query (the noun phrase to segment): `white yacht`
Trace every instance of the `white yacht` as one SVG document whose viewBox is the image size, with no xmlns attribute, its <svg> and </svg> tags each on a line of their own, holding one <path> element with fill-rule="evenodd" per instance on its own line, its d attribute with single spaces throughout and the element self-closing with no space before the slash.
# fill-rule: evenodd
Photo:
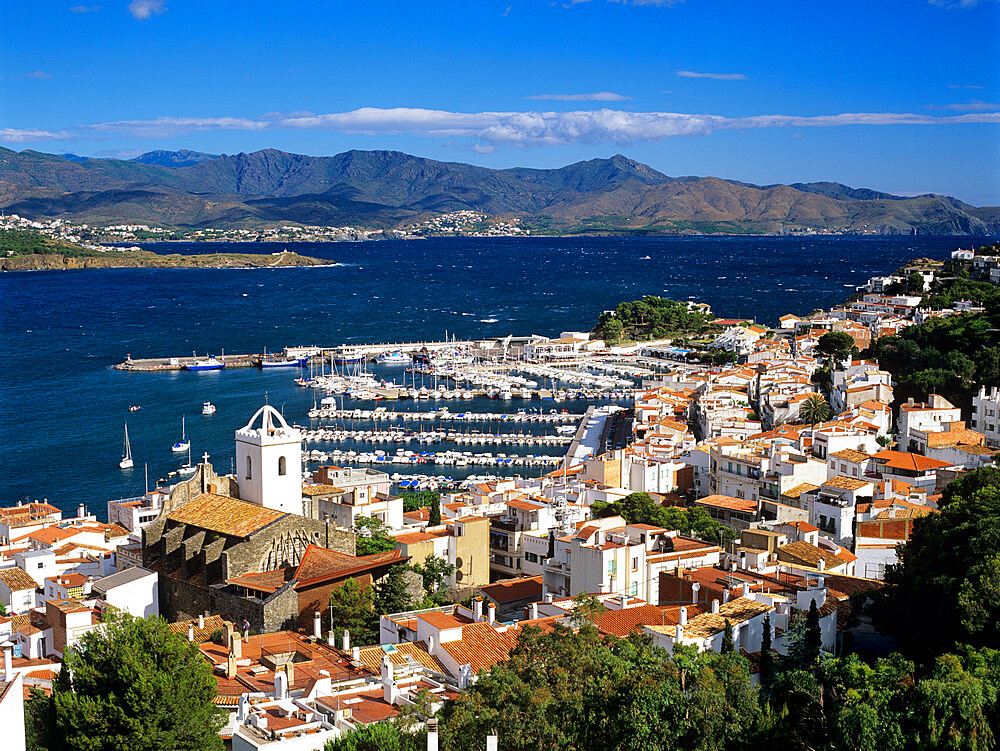
<svg viewBox="0 0 1000 751">
<path fill-rule="evenodd" d="M 119 463 L 119 467 L 122 469 L 129 469 L 134 466 L 127 426 L 127 422 L 125 422 L 124 429 L 124 434 L 122 454 L 122 458 Z"/>
</svg>

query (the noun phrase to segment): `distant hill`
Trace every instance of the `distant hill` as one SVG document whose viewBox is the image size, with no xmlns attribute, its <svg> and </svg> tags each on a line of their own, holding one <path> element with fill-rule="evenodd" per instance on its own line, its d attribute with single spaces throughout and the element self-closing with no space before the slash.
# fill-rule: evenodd
<svg viewBox="0 0 1000 751">
<path fill-rule="evenodd" d="M 682 233 L 767 233 L 806 228 L 898 234 L 1000 234 L 1000 207 L 974 207 L 950 197 L 934 195 L 904 197 L 827 182 L 761 186 L 713 177 L 670 177 L 622 155 L 580 162 L 556 169 L 492 169 L 456 162 L 442 162 L 391 151 L 351 151 L 328 157 L 314 157 L 267 149 L 247 154 L 214 155 L 190 151 L 153 151 L 132 160 L 93 159 L 0 149 L 0 208 L 32 218 L 57 217 L 98 224 L 127 221 L 183 227 L 232 227 L 287 223 L 395 228 L 442 213 L 468 209 L 499 216 L 517 217 L 536 232 L 677 234 Z"/>
</svg>

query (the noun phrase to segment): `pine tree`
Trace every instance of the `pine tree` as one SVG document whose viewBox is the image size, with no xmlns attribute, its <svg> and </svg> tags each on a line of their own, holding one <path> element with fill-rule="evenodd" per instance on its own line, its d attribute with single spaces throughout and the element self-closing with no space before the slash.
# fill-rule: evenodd
<svg viewBox="0 0 1000 751">
<path fill-rule="evenodd" d="M 437 526 L 442 523 L 440 503 L 440 499 L 436 500 L 438 501 L 430 503 L 429 524 L 431 526 Z"/>
<path fill-rule="evenodd" d="M 386 574 L 375 586 L 375 596 L 374 600 L 375 612 L 379 615 L 401 612 L 409 609 L 413 603 L 404 574 L 410 568 L 402 564 L 396 564 L 389 568 Z"/>
<path fill-rule="evenodd" d="M 774 678 L 775 657 L 772 648 L 771 623 L 769 615 L 766 615 L 763 621 L 763 633 L 761 646 L 760 667 L 760 680 L 762 685 L 768 686 L 773 682 Z"/>
<path fill-rule="evenodd" d="M 725 621 L 725 628 L 721 648 L 721 653 L 725 654 L 734 652 L 735 647 L 734 642 L 734 635 L 732 625 L 728 618 Z"/>
<path fill-rule="evenodd" d="M 819 659 L 822 643 L 822 635 L 819 620 L 819 614 L 815 599 L 813 599 L 810 604 L 809 610 L 807 614 L 804 639 L 805 655 L 809 665 Z"/>
<path fill-rule="evenodd" d="M 51 703 L 41 715 L 42 721 L 52 722 L 50 738 L 57 739 L 56 748 L 126 748 L 136 751 L 169 749 L 208 750 L 223 749 L 218 732 L 226 720 L 213 703 L 218 689 L 210 667 L 202 657 L 197 647 L 170 629 L 162 618 L 139 618 L 123 615 L 107 618 L 105 627 L 84 634 L 78 647 L 65 650 L 62 670 L 54 683 Z M 30 730 L 36 741 L 47 734 L 34 725 Z"/>
</svg>

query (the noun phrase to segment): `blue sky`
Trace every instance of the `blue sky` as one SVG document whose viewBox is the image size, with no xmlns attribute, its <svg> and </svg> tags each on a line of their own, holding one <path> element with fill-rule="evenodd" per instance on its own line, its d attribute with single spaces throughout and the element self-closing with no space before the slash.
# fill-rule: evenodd
<svg viewBox="0 0 1000 751">
<path fill-rule="evenodd" d="M 831 3 L 735 0 L 593 0 L 581 2 L 530 0 L 270 2 L 210 0 L 87 0 L 88 4 L 37 0 L 3 3 L 0 9 L 0 146 L 89 155 L 128 156 L 159 148 L 234 153 L 270 147 L 322 156 L 350 149 L 395 149 L 436 159 L 465 161 L 492 167 L 525 166 L 551 167 L 621 152 L 670 175 L 712 175 L 758 183 L 829 180 L 901 193 L 938 192 L 979 205 L 1000 205 L 1000 3 L 995 0 L 923 0 Z"/>
</svg>

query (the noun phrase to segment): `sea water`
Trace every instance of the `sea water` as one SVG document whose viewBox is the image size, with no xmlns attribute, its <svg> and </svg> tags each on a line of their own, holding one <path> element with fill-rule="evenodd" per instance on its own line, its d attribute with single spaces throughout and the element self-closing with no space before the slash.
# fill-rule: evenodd
<svg viewBox="0 0 1000 751">
<path fill-rule="evenodd" d="M 254 252 L 270 254 L 285 248 L 340 264 L 318 268 L 242 269 L 132 269 L 13 273 L 0 275 L 0 319 L 2 323 L 0 446 L 3 453 L 0 505 L 44 498 L 70 512 L 81 502 L 103 517 L 106 500 L 143 493 L 146 465 L 151 483 L 187 459 L 171 452 L 185 414 L 195 462 L 206 451 L 219 471 L 230 470 L 234 433 L 266 399 L 292 422 L 308 424 L 306 413 L 316 393 L 295 386 L 296 369 L 231 369 L 210 372 L 128 373 L 110 368 L 130 354 L 135 358 L 274 351 L 290 346 L 472 338 L 590 330 L 602 310 L 647 295 L 708 302 L 719 317 L 752 317 L 772 325 L 782 313 L 804 314 L 840 302 L 873 275 L 886 274 L 913 257 L 946 258 L 951 250 L 978 242 L 969 238 L 880 237 L 702 238 L 460 238 L 352 243 L 278 244 L 151 244 L 144 247 L 163 253 Z M 512 411 L 543 406 L 536 400 L 476 404 L 457 400 L 437 403 L 453 410 Z M 124 420 L 128 419 L 135 469 L 118 470 Z M 453 476 L 453 468 L 425 465 L 398 470 Z M 568 401 L 544 406 L 581 412 L 586 404 Z M 434 402 L 398 402 L 399 408 L 429 410 Z M 506 447 L 468 447 L 464 450 L 518 453 Z M 217 404 L 215 416 L 200 415 L 204 400 Z M 402 367 L 378 373 L 402 381 Z M 482 475 L 491 469 L 479 466 L 468 471 Z M 537 446 L 529 453 L 558 453 Z M 441 450 L 412 444 L 408 450 Z M 516 432 L 516 422 L 501 431 Z"/>
</svg>

